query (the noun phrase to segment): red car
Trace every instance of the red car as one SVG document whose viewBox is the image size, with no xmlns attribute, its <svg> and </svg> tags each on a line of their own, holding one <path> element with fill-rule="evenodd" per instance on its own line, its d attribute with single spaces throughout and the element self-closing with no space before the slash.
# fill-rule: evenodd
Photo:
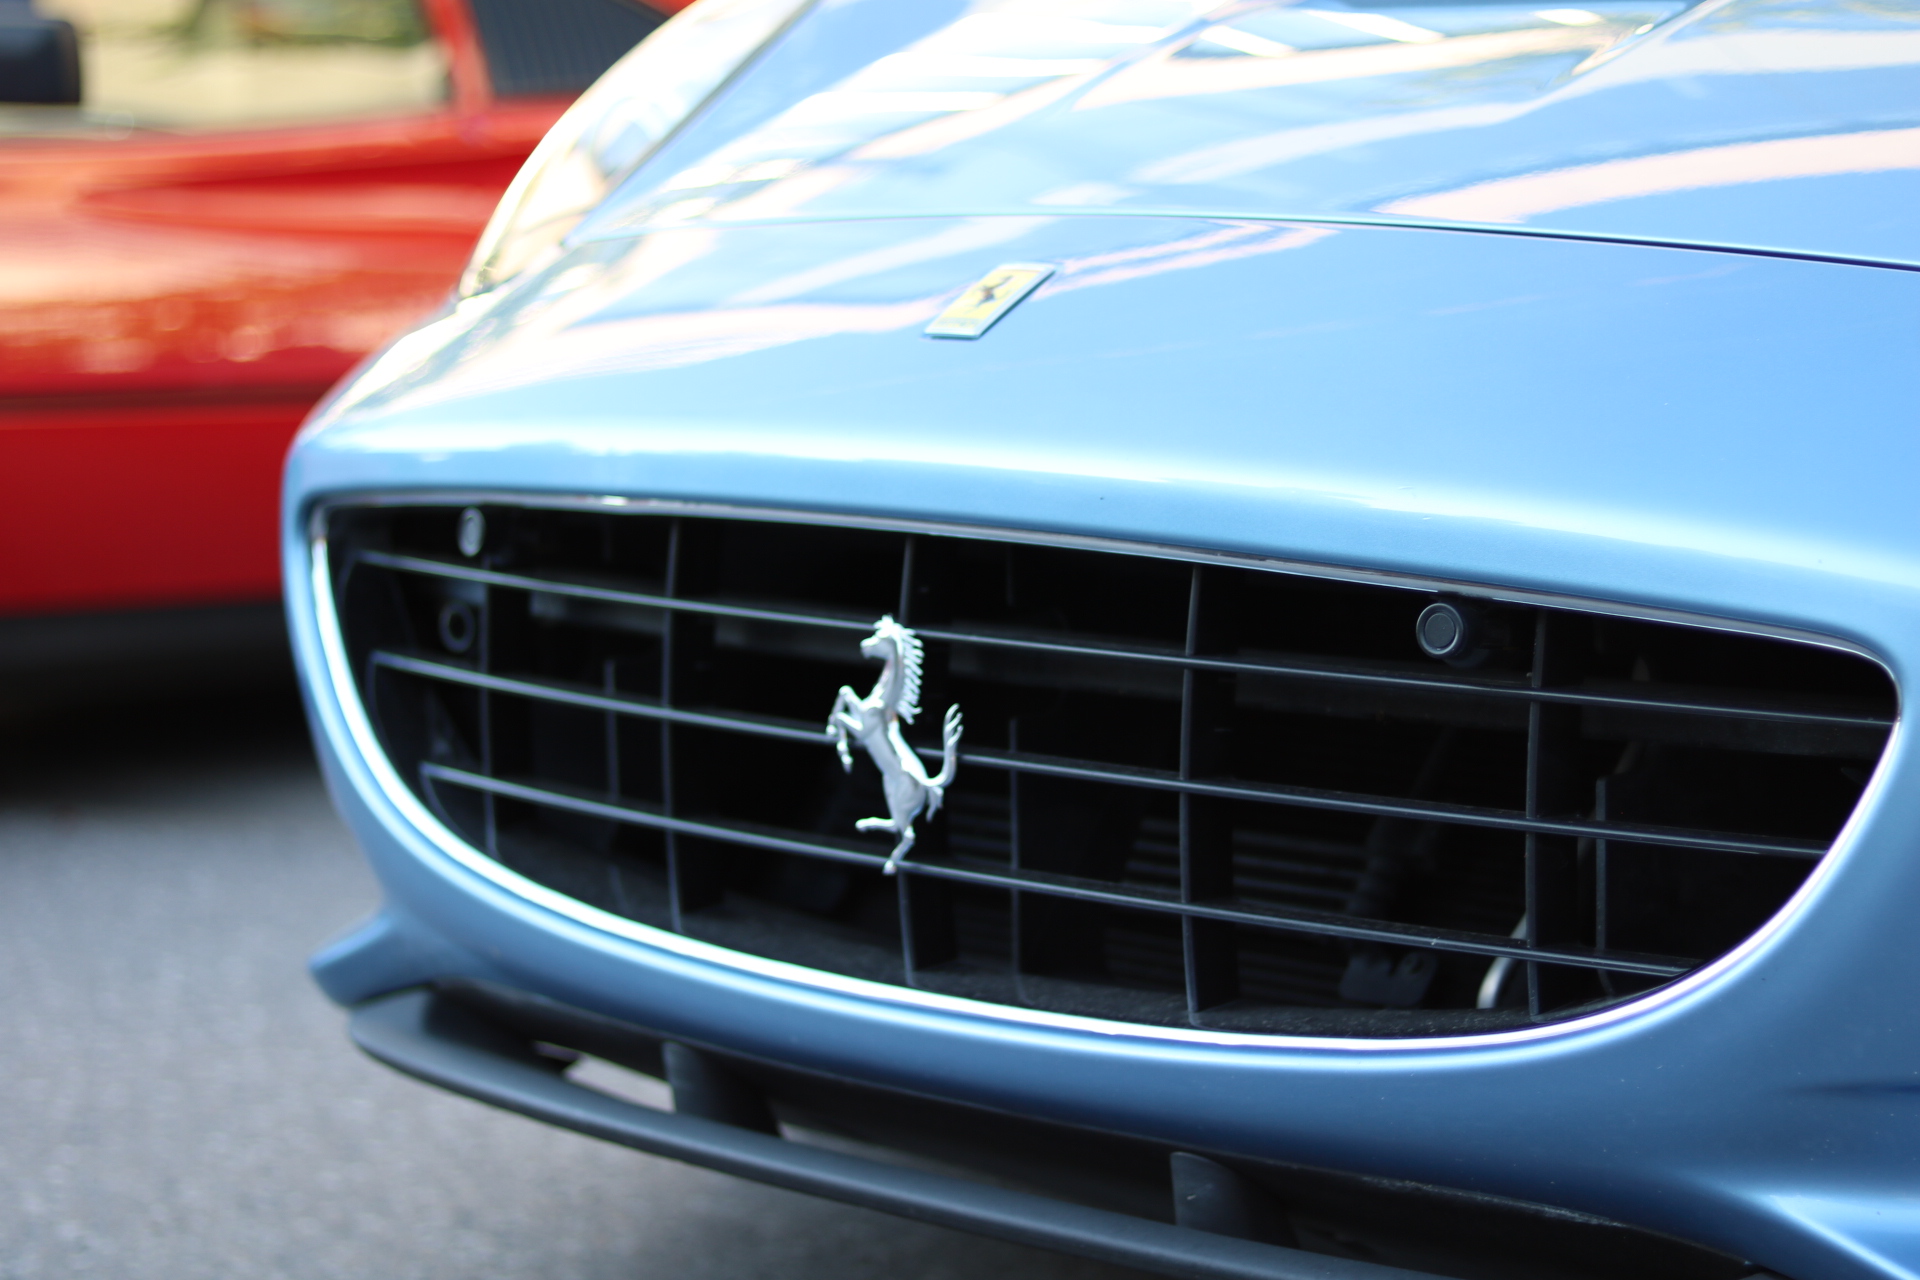
<svg viewBox="0 0 1920 1280">
<path fill-rule="evenodd" d="M 49 668 L 106 651 L 219 653 L 276 626 L 266 604 L 278 597 L 275 527 L 279 465 L 292 434 L 312 403 L 361 357 L 444 300 L 503 187 L 571 98 L 683 0 L 298 0 L 0 0 L 0 669 Z"/>
</svg>

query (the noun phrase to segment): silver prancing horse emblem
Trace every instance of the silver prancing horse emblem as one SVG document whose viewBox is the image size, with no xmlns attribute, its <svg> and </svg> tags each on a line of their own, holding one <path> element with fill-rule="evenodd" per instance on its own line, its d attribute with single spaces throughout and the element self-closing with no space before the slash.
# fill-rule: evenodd
<svg viewBox="0 0 1920 1280">
<path fill-rule="evenodd" d="M 922 812 L 936 813 L 956 773 L 962 721 L 958 705 L 949 707 L 943 723 L 943 762 L 938 776 L 929 777 L 921 760 L 901 735 L 901 722 L 911 723 L 919 711 L 923 656 L 922 644 L 914 633 L 888 615 L 878 620 L 873 634 L 860 642 L 862 656 L 884 660 L 883 670 L 870 695 L 863 701 L 846 685 L 840 689 L 825 732 L 835 746 L 844 769 L 850 772 L 854 762 L 849 740 L 858 741 L 881 771 L 890 816 L 864 818 L 855 823 L 859 831 L 890 831 L 898 838 L 882 870 L 891 876 L 915 842 L 914 822 Z"/>
</svg>

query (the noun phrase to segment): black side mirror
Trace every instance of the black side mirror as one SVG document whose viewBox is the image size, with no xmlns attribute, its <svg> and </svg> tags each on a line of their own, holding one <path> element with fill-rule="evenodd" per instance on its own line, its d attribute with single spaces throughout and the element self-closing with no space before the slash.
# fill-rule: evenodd
<svg viewBox="0 0 1920 1280">
<path fill-rule="evenodd" d="M 39 16 L 28 6 L 0 1 L 0 103 L 77 104 L 81 102 L 81 75 L 78 38 L 74 26 L 67 21 Z"/>
</svg>

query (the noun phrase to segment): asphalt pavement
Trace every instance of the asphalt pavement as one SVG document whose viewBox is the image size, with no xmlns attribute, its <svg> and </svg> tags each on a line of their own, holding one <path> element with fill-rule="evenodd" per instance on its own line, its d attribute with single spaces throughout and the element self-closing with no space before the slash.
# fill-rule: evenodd
<svg viewBox="0 0 1920 1280">
<path fill-rule="evenodd" d="M 280 684 L 237 695 L 37 711 L 0 722 L 0 1268 L 0 1280 L 104 1276 L 122 1280 L 332 1279 L 779 1280 L 1128 1280 L 1134 1273 L 984 1240 L 746 1183 L 558 1131 L 419 1085 L 365 1059 L 345 1040 L 342 1019 L 305 977 L 304 956 L 373 907 L 375 887 L 323 793 L 292 691 Z"/>
</svg>

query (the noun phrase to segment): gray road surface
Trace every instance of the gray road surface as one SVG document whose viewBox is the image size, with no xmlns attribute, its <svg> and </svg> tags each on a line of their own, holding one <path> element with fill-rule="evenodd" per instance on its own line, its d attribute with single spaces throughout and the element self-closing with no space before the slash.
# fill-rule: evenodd
<svg viewBox="0 0 1920 1280">
<path fill-rule="evenodd" d="M 412 1278 L 903 1280 L 1127 1280 L 1124 1272 L 832 1205 L 629 1152 L 444 1095 L 365 1060 L 344 1040 L 341 1017 L 306 980 L 302 957 L 373 904 L 373 885 L 324 797 L 291 698 L 281 691 L 225 702 L 109 708 L 0 723 L 0 1231 L 0 1279 L 101 1276 L 118 1280 Z"/>
</svg>

